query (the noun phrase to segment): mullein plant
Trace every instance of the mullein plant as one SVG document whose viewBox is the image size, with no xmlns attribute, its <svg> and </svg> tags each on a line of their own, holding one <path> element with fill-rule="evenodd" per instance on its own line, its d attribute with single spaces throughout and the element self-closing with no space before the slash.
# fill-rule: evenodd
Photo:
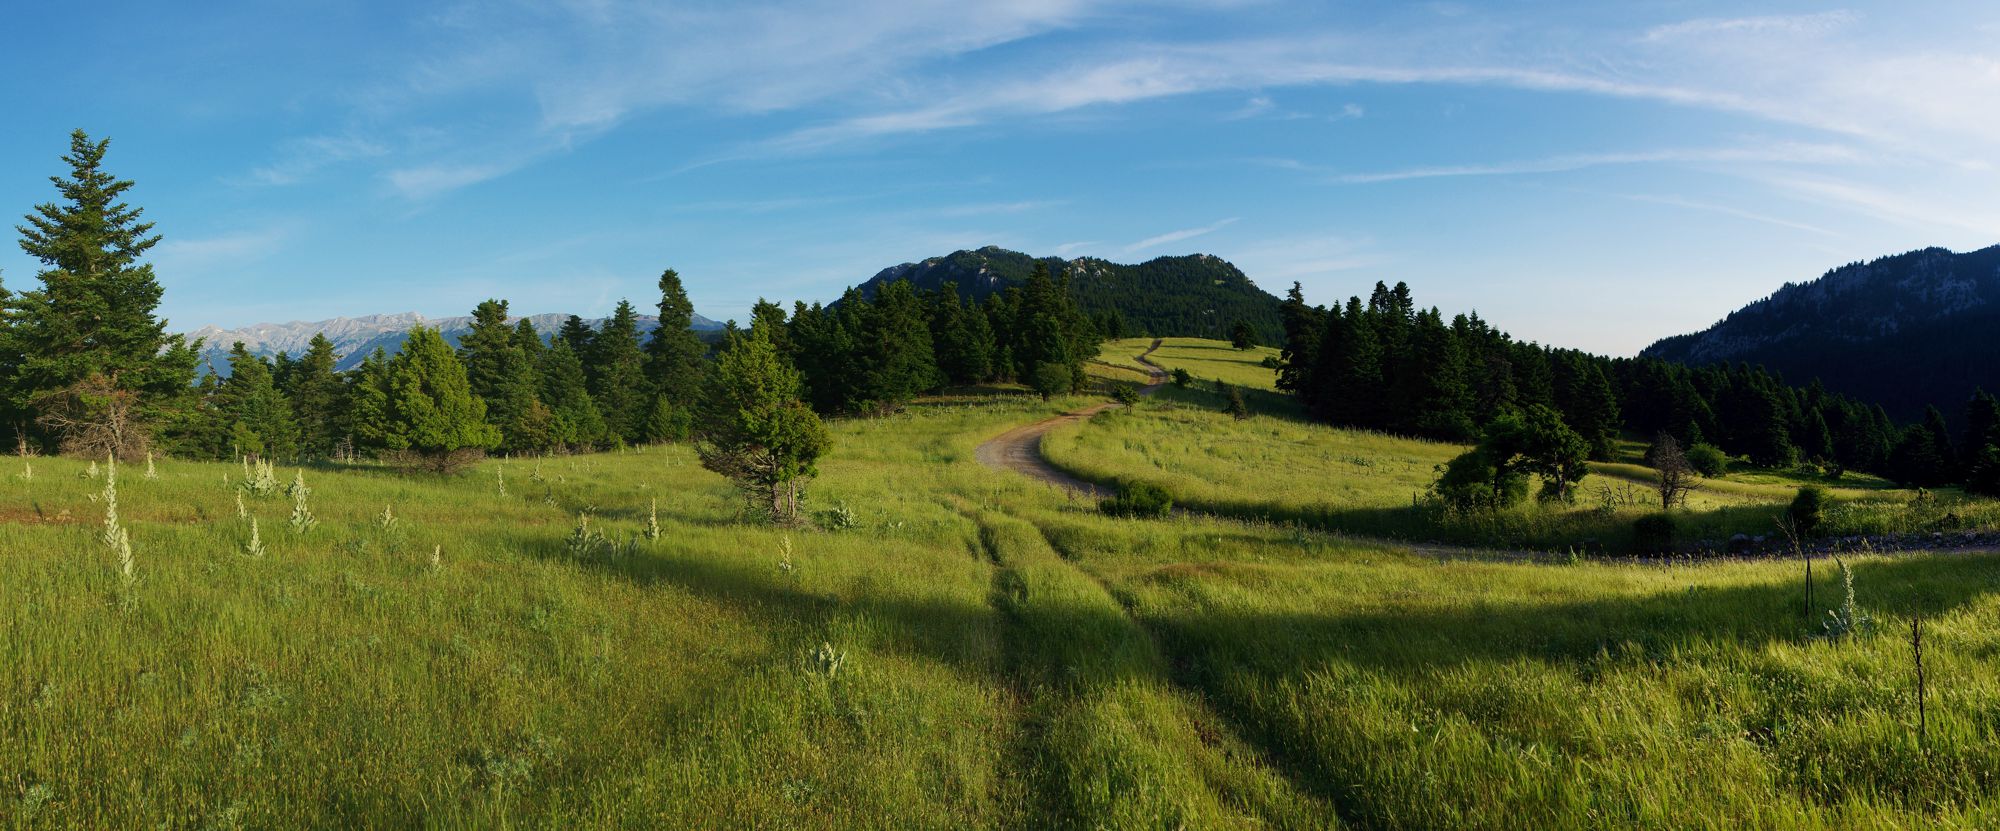
<svg viewBox="0 0 2000 831">
<path fill-rule="evenodd" d="M 129 587 L 136 581 L 135 562 L 127 530 L 121 525 L 118 514 L 115 459 L 110 459 L 107 465 L 105 477 L 105 487 L 100 498 L 105 507 L 104 527 L 100 538 L 102 542 L 117 558 L 118 570 L 125 586 Z"/>
<path fill-rule="evenodd" d="M 650 541 L 656 541 L 663 535 L 657 519 L 657 498 L 653 498 L 650 504 L 647 522 L 644 532 L 645 538 Z"/>
<path fill-rule="evenodd" d="M 155 466 L 153 453 L 149 450 L 146 455 L 146 466 L 144 478 L 148 480 L 157 480 L 159 476 L 156 470 Z"/>
<path fill-rule="evenodd" d="M 261 558 L 267 553 L 261 538 L 257 520 L 253 515 L 250 519 L 250 537 L 244 548 L 245 554 L 252 557 Z"/>
<path fill-rule="evenodd" d="M 293 510 L 290 520 L 290 524 L 295 533 L 303 533 L 312 529 L 318 522 L 309 508 L 307 500 L 312 490 L 306 485 L 302 469 L 296 472 L 293 482 L 286 489 L 293 501 Z"/>
</svg>

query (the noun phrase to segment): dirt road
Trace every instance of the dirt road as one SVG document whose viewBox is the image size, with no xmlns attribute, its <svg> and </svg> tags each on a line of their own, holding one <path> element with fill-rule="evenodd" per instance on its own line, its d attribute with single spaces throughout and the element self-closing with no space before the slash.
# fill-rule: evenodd
<svg viewBox="0 0 2000 831">
<path fill-rule="evenodd" d="M 1014 471 L 1056 486 L 1076 490 L 1093 496 L 1098 494 L 1098 487 L 1068 475 L 1049 464 L 1041 455 L 1041 442 L 1044 435 L 1057 426 L 1086 419 L 1121 405 L 1107 402 L 1009 430 L 985 442 L 977 448 L 976 455 L 980 462 L 994 469 Z M 1148 368 L 1149 381 L 1140 391 L 1142 395 L 1152 395 L 1167 381 L 1167 372 L 1148 357 L 1161 346 L 1161 341 L 1156 339 L 1136 360 Z"/>
</svg>

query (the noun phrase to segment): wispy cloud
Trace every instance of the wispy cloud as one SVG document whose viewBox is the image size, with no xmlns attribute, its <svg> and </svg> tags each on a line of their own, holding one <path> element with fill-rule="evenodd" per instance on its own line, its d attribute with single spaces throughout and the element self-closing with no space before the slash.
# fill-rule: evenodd
<svg viewBox="0 0 2000 831">
<path fill-rule="evenodd" d="M 1132 243 L 1124 248 L 1125 254 L 1137 253 L 1161 246 L 1213 233 L 1238 221 L 1239 217 L 1230 217 L 1204 226 L 1167 232 Z"/>
<path fill-rule="evenodd" d="M 304 180 L 324 169 L 348 161 L 380 157 L 390 153 L 386 144 L 376 141 L 349 135 L 345 136 L 313 136 L 289 140 L 280 145 L 277 161 L 251 170 L 247 178 L 253 183 L 267 185 L 290 185 Z"/>
<path fill-rule="evenodd" d="M 1691 200 L 1675 196 L 1636 194 L 1627 194 L 1624 198 L 1634 201 L 1677 207 L 1719 214 L 1826 236 L 1835 236 L 1834 232 L 1817 226 L 1767 215 L 1729 206 Z"/>
<path fill-rule="evenodd" d="M 1671 41 L 1694 37 L 1711 37 L 1721 35 L 1759 35 L 1810 36 L 1823 34 L 1848 25 L 1859 19 L 1859 15 L 1848 9 L 1809 14 L 1697 19 L 1653 27 L 1645 32 L 1641 40 L 1649 42 Z"/>
<path fill-rule="evenodd" d="M 1565 155 L 1539 159 L 1495 163 L 1420 167 L 1389 171 L 1335 174 L 1330 177 L 1333 181 L 1351 184 L 1374 183 L 1445 177 L 1476 176 L 1501 176 L 1565 172 L 1603 166 L 1649 164 L 1741 164 L 1745 163 L 1824 164 L 1854 160 L 1857 156 L 1852 149 L 1837 145 L 1773 143 L 1740 147 L 1677 149 L 1638 152 Z"/>
<path fill-rule="evenodd" d="M 160 244 L 153 255 L 157 265 L 166 272 L 202 270 L 260 260 L 273 254 L 296 235 L 292 224 L 277 224 L 261 228 L 232 231 L 205 237 L 169 238 Z"/>
<path fill-rule="evenodd" d="M 1103 244 L 1097 241 L 1074 241 L 1060 244 L 1054 247 L 1053 252 L 1056 256 L 1067 257 L 1076 252 Z"/>
</svg>

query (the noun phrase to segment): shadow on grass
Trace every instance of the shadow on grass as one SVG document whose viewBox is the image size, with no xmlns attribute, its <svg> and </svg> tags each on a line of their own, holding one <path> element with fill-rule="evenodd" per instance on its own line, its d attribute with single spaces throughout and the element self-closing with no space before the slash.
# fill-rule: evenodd
<svg viewBox="0 0 2000 831">
<path fill-rule="evenodd" d="M 1356 761 L 1367 753 L 1336 749 L 1296 733 L 1296 716 L 1274 692 L 1295 687 L 1335 662 L 1420 689 L 1434 673 L 1477 662 L 1542 661 L 1565 668 L 1586 682 L 1595 680 L 1607 659 L 1660 665 L 1712 646 L 1734 645 L 1751 656 L 1768 644 L 1800 641 L 1821 631 L 1827 610 L 1839 600 L 1836 580 L 1823 570 L 1816 581 L 1816 609 L 1803 609 L 1803 580 L 1552 604 L 1483 604 L 1399 611 L 1325 614 L 1175 607 L 1162 611 L 1141 607 L 1136 611 L 1168 656 L 1176 682 L 1201 692 L 1236 733 L 1257 746 L 1295 781 L 1304 782 L 1362 824 L 1396 824 L 1392 817 L 1408 808 L 1372 791 L 1368 773 Z M 1853 566 L 1860 607 L 1877 617 L 1936 616 L 1957 610 L 1992 592 L 2000 575 L 2000 554 L 1871 561 Z M 1134 589 L 1182 592 L 1175 582 L 1228 579 L 1226 571 L 1165 568 L 1127 581 Z M 1821 794 L 1836 802 L 1843 794 Z"/>
</svg>

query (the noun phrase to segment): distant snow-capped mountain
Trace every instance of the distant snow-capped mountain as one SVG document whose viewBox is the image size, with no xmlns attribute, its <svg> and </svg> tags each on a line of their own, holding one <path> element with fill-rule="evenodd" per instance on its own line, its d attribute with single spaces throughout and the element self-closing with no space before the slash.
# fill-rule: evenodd
<svg viewBox="0 0 2000 831">
<path fill-rule="evenodd" d="M 228 354 L 234 343 L 241 341 L 250 353 L 270 358 L 282 352 L 294 357 L 303 354 L 314 335 L 323 334 L 334 344 L 340 370 L 352 369 L 379 346 L 392 354 L 399 350 L 409 329 L 419 324 L 437 328 L 448 342 L 456 346 L 461 336 L 471 331 L 471 316 L 431 318 L 416 312 L 281 323 L 261 323 L 235 329 L 205 326 L 187 334 L 189 338 L 203 340 L 202 356 L 219 374 L 228 375 Z M 557 331 L 569 314 L 542 314 L 527 317 L 546 340 Z M 724 327 L 719 323 L 695 314 L 692 328 L 698 331 L 716 331 Z M 641 337 L 649 337 L 658 322 L 655 316 L 639 315 Z M 587 321 L 596 329 L 606 318 L 597 318 Z"/>
</svg>

